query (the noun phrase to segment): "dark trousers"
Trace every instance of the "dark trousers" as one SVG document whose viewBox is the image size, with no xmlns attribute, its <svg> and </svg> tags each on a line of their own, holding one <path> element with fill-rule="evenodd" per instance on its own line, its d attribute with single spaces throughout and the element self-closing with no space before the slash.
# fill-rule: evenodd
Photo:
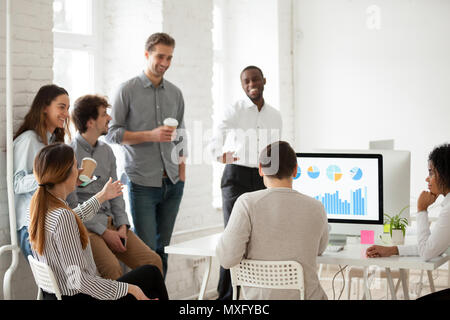
<svg viewBox="0 0 450 320">
<path fill-rule="evenodd" d="M 234 204 L 238 197 L 245 193 L 261 190 L 266 188 L 263 182 L 263 178 L 259 174 L 257 168 L 251 168 L 243 166 L 231 164 L 227 164 L 224 169 L 224 170 L 221 182 L 222 200 L 222 206 L 224 222 L 224 226 L 227 226 Z M 222 300 L 232 300 L 232 288 L 230 270 L 220 267 L 220 275 L 218 287 L 219 299 Z"/>
<path fill-rule="evenodd" d="M 139 287 L 147 297 L 152 299 L 157 298 L 160 300 L 168 300 L 168 293 L 160 270 L 156 266 L 150 265 L 144 265 L 131 271 L 116 280 L 117 281 L 135 285 Z M 81 293 L 71 296 L 62 295 L 62 300 L 79 300 L 83 301 L 90 300 L 98 300 L 86 294 Z M 44 300 L 57 300 L 55 295 L 44 292 Z M 118 300 L 131 301 L 136 300 L 134 296 L 130 294 L 128 294 Z"/>
</svg>

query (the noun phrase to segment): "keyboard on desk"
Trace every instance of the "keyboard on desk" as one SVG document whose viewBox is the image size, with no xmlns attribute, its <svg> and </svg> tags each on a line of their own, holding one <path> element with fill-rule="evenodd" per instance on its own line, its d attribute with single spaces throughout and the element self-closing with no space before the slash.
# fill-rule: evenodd
<svg viewBox="0 0 450 320">
<path fill-rule="evenodd" d="M 325 251 L 328 252 L 338 252 L 343 250 L 344 248 L 344 246 L 340 245 L 328 245 Z"/>
</svg>

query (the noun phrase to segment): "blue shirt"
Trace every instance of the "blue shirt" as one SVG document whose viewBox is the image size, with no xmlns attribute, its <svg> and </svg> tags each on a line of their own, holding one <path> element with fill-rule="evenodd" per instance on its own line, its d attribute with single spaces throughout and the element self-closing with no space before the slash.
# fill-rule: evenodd
<svg viewBox="0 0 450 320">
<path fill-rule="evenodd" d="M 16 217 L 16 226 L 19 231 L 23 226 L 28 226 L 27 217 L 32 196 L 38 187 L 38 184 L 34 177 L 33 170 L 34 160 L 37 154 L 45 145 L 34 130 L 27 130 L 18 136 L 13 142 L 14 154 L 13 169 L 14 173 L 13 177 L 14 189 L 14 194 Z M 47 140 L 49 144 L 54 142 L 55 138 L 51 133 L 47 132 Z"/>
<path fill-rule="evenodd" d="M 143 71 L 139 76 L 133 78 L 120 85 L 112 106 L 110 128 L 105 140 L 111 143 L 122 144 L 124 131 L 139 131 L 152 130 L 163 125 L 164 118 L 174 118 L 178 121 L 177 136 L 176 140 L 171 142 L 149 142 L 131 145 L 123 144 L 122 148 L 125 157 L 125 171 L 131 181 L 140 185 L 154 187 L 161 187 L 164 170 L 173 184 L 179 181 L 179 157 L 187 154 L 186 150 L 187 144 L 184 121 L 184 101 L 181 90 L 164 78 L 159 86 L 155 87 Z"/>
</svg>

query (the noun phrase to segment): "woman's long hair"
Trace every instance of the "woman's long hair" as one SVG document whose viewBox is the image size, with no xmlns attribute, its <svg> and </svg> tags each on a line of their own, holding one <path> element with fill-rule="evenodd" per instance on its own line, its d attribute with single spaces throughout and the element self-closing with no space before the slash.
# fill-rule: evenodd
<svg viewBox="0 0 450 320">
<path fill-rule="evenodd" d="M 48 144 L 47 138 L 46 117 L 44 113 L 46 107 L 50 105 L 54 99 L 61 95 L 68 95 L 67 91 L 63 88 L 53 84 L 49 84 L 41 87 L 37 93 L 31 105 L 30 109 L 26 115 L 22 124 L 19 128 L 14 137 L 14 140 L 22 133 L 28 130 L 34 130 L 44 144 Z M 56 140 L 56 142 L 64 142 L 64 138 L 65 134 L 71 136 L 68 128 L 69 124 L 69 118 L 67 118 L 65 122 L 64 128 L 56 128 L 54 132 Z"/>
<path fill-rule="evenodd" d="M 51 193 L 52 188 L 56 185 L 64 182 L 70 176 L 74 162 L 74 150 L 69 146 L 62 143 L 56 143 L 47 146 L 41 149 L 35 158 L 34 163 L 34 174 L 39 186 L 37 190 L 32 197 L 30 205 L 30 221 L 29 232 L 31 244 L 34 250 L 41 254 L 43 253 L 45 244 L 45 224 L 47 213 L 52 210 L 59 208 L 64 208 L 72 212 L 76 219 L 78 226 L 82 248 L 85 249 L 88 244 L 88 233 L 86 228 L 79 217 L 63 202 Z"/>
</svg>

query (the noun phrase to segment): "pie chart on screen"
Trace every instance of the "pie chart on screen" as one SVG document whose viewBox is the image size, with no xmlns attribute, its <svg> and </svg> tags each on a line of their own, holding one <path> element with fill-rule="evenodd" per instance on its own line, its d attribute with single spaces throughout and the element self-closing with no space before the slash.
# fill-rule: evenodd
<svg viewBox="0 0 450 320">
<path fill-rule="evenodd" d="M 343 175 L 341 170 L 339 166 L 335 165 L 330 165 L 327 169 L 327 177 L 331 180 L 336 182 L 337 181 L 341 179 Z"/>
<path fill-rule="evenodd" d="M 362 177 L 363 173 L 361 169 L 357 167 L 356 167 L 352 169 L 351 168 L 350 172 L 352 179 L 358 181 L 356 180 L 360 180 Z"/>
<path fill-rule="evenodd" d="M 294 178 L 294 180 L 298 179 L 301 175 L 301 170 L 300 166 L 297 166 L 297 174 Z"/>
<path fill-rule="evenodd" d="M 309 167 L 307 172 L 309 177 L 313 179 L 317 179 L 319 177 L 320 173 L 319 169 L 315 166 L 311 166 Z"/>
</svg>

